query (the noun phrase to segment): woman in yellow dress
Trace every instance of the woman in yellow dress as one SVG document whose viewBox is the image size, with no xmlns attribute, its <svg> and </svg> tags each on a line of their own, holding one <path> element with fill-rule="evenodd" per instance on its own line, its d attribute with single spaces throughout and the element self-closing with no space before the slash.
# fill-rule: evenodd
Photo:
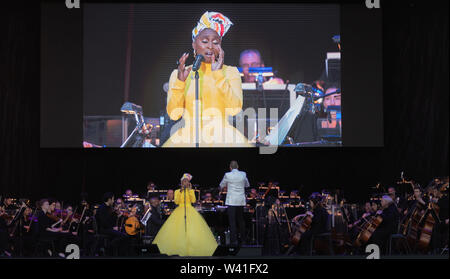
<svg viewBox="0 0 450 279">
<path fill-rule="evenodd" d="M 196 200 L 195 193 L 190 182 L 192 178 L 191 174 L 185 173 L 181 179 L 181 188 L 175 191 L 174 201 L 178 206 L 172 213 L 163 225 L 154 239 L 153 244 L 156 244 L 162 254 L 185 256 L 212 256 L 218 245 L 209 227 L 203 218 L 192 205 Z"/>
<path fill-rule="evenodd" d="M 171 131 L 171 137 L 164 143 L 162 147 L 195 147 L 197 142 L 199 147 L 252 147 L 246 137 L 229 123 L 227 117 L 235 115 L 242 111 L 243 97 L 240 73 L 236 67 L 224 65 L 224 52 L 221 46 L 222 38 L 233 23 L 226 17 L 220 13 L 214 12 L 205 12 L 192 32 L 194 55 L 202 55 L 204 59 L 198 71 L 199 77 L 199 135 L 197 140 L 196 133 L 196 109 L 195 73 L 192 69 L 192 65 L 184 66 L 189 55 L 188 53 L 183 54 L 179 60 L 179 67 L 172 72 L 169 81 L 169 88 L 167 98 L 167 113 L 172 120 L 179 120 L 182 116 L 184 121 L 178 122 Z"/>
</svg>

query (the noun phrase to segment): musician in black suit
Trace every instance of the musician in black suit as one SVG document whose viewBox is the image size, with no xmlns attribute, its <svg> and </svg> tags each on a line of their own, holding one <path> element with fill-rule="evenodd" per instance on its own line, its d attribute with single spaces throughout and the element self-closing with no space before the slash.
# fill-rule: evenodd
<svg viewBox="0 0 450 279">
<path fill-rule="evenodd" d="M 403 196 L 399 195 L 397 195 L 396 190 L 395 188 L 391 186 L 391 187 L 388 188 L 388 193 L 391 198 L 397 207 L 398 212 L 402 215 L 404 211 L 407 207 L 407 201 Z"/>
<path fill-rule="evenodd" d="M 114 197 L 113 193 L 108 192 L 103 195 L 103 204 L 99 207 L 95 216 L 98 230 L 99 234 L 107 235 L 111 241 L 111 246 L 114 248 L 118 248 L 119 255 L 125 255 L 129 253 L 128 249 L 130 242 L 130 240 L 127 234 L 118 231 L 118 228 L 116 224 L 116 220 L 121 214 L 120 212 L 118 216 L 114 213 L 112 206 L 114 203 Z"/>
<path fill-rule="evenodd" d="M 312 222 L 309 230 L 302 234 L 299 245 L 297 251 L 301 254 L 308 254 L 311 249 L 311 237 L 327 232 L 329 230 L 328 227 L 329 214 L 323 207 L 321 202 L 323 197 L 318 193 L 313 193 L 309 199 L 309 204 L 312 211 L 307 211 L 306 214 L 312 216 Z M 294 216 L 294 222 L 298 221 L 300 217 L 305 217 L 305 214 Z"/>
<path fill-rule="evenodd" d="M 381 215 L 382 221 L 376 229 L 369 240 L 367 244 L 372 243 L 376 244 L 383 250 L 385 247 L 390 235 L 397 233 L 398 229 L 398 225 L 400 216 L 398 209 L 393 199 L 390 196 L 384 195 L 381 200 L 381 204 L 382 210 L 377 211 L 377 215 Z"/>
<path fill-rule="evenodd" d="M 147 229 L 148 227 L 147 234 L 150 236 L 155 237 L 159 231 L 165 220 L 160 205 L 160 201 L 158 197 L 152 197 L 150 200 L 150 205 L 151 215 L 148 221 L 147 222 Z"/>
<path fill-rule="evenodd" d="M 435 221 L 432 234 L 430 246 L 432 248 L 432 252 L 438 254 L 440 253 L 439 248 L 442 248 L 448 245 L 449 233 L 449 205 L 448 192 L 441 192 L 442 185 L 437 185 L 433 187 L 433 195 L 432 201 L 435 205 L 435 209 L 430 211 Z M 439 208 L 437 213 L 437 208 Z"/>
</svg>

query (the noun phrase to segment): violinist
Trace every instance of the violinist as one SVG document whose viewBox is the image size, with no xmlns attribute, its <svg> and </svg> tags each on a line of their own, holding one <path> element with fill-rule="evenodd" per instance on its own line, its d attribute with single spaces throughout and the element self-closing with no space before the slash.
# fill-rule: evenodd
<svg viewBox="0 0 450 279">
<path fill-rule="evenodd" d="M 33 227 L 31 222 L 38 222 L 36 217 L 33 213 L 35 212 L 29 207 L 25 207 L 21 215 L 16 224 L 16 227 L 12 230 L 11 235 L 14 244 L 15 250 L 20 250 L 21 255 L 32 255 L 33 249 L 33 242 L 34 244 L 31 228 Z"/>
<path fill-rule="evenodd" d="M 86 211 L 85 216 L 81 221 L 82 228 L 80 230 L 82 233 L 83 238 L 84 256 L 95 256 L 95 250 L 97 246 L 97 241 L 95 237 L 94 219 L 96 214 L 96 212 L 99 207 L 98 205 L 93 205 L 92 209 L 88 203 L 84 203 L 81 205 L 86 206 L 87 210 Z"/>
<path fill-rule="evenodd" d="M 116 220 L 122 215 L 122 211 L 115 213 L 112 207 L 114 203 L 114 194 L 110 192 L 103 194 L 103 203 L 98 209 L 95 216 L 97 223 L 99 233 L 106 235 L 111 239 L 111 247 L 118 249 L 119 255 L 124 255 L 128 254 L 129 240 L 127 234 L 119 232 Z"/>
<path fill-rule="evenodd" d="M 56 217 L 50 213 L 51 207 L 54 208 L 55 202 L 52 202 L 52 206 L 50 206 L 48 199 L 43 199 L 39 202 L 41 210 L 37 217 L 39 230 L 38 231 L 39 239 L 50 240 L 55 241 L 55 247 L 57 251 L 59 256 L 65 258 L 64 251 L 66 246 L 71 239 L 69 238 L 69 234 L 62 232 L 62 227 L 55 227 L 55 221 L 60 223 L 61 220 L 56 221 Z M 51 254 L 51 252 L 48 253 Z"/>
<path fill-rule="evenodd" d="M 62 206 L 60 201 L 54 201 L 54 211 L 58 214 L 62 213 L 63 209 L 62 211 Z"/>
<path fill-rule="evenodd" d="M 75 216 L 75 212 L 73 210 L 72 206 L 69 205 L 68 204 L 63 212 L 62 218 L 63 218 L 62 224 L 63 232 L 70 232 L 74 235 L 78 234 L 77 233 L 75 230 L 76 224 L 80 223 L 79 222 L 79 216 Z"/>
<path fill-rule="evenodd" d="M 297 223 L 300 218 L 305 217 L 305 215 L 309 215 L 312 219 L 311 225 L 309 230 L 302 234 L 298 248 L 298 252 L 301 254 L 306 254 L 312 249 L 311 244 L 311 237 L 328 231 L 327 224 L 328 226 L 328 212 L 323 208 L 322 203 L 322 196 L 317 192 L 312 194 L 309 198 L 309 206 L 312 211 L 308 211 L 304 214 L 298 215 L 294 217 L 293 222 Z"/>
<path fill-rule="evenodd" d="M 397 233 L 400 214 L 399 215 L 398 209 L 393 199 L 389 195 L 384 195 L 381 200 L 381 210 L 376 211 L 376 215 L 380 215 L 382 219 L 381 223 L 377 227 L 371 237 L 368 241 L 368 243 L 373 243 L 378 245 L 382 249 L 383 249 L 388 240 L 390 235 Z"/>
<path fill-rule="evenodd" d="M 14 199 L 8 196 L 6 196 L 3 201 L 3 202 L 2 206 L 5 211 L 7 211 L 16 210 L 17 208 L 16 204 L 15 206 L 13 202 Z"/>
</svg>

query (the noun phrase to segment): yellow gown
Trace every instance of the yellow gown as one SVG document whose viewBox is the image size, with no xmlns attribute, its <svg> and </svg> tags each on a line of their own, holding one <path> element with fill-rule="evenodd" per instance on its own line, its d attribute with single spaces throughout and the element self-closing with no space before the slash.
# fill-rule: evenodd
<svg viewBox="0 0 450 279">
<path fill-rule="evenodd" d="M 199 125 L 199 147 L 250 147 L 252 146 L 246 137 L 228 122 L 228 116 L 233 116 L 242 111 L 243 99 L 242 86 L 240 74 L 236 67 L 224 65 L 221 70 L 211 71 L 211 64 L 206 63 L 202 63 L 199 72 L 199 118 L 201 119 Z M 167 113 L 172 120 L 178 120 L 183 116 L 184 128 L 174 127 L 171 136 L 163 145 L 163 147 L 195 147 L 196 140 L 195 89 L 195 74 L 192 70 L 184 82 L 177 78 L 178 70 L 174 70 L 171 75 L 169 81 L 169 88 L 167 98 Z M 176 124 L 181 125 L 182 120 Z"/>
<path fill-rule="evenodd" d="M 163 225 L 159 231 L 152 244 L 156 244 L 162 254 L 185 256 L 212 256 L 218 245 L 209 227 L 203 218 L 191 204 L 196 201 L 194 190 L 188 190 L 186 193 L 186 231 L 185 228 L 185 221 L 184 216 L 185 212 L 184 199 L 184 193 L 179 190 L 175 190 L 174 201 L 178 206 L 172 213 Z"/>
</svg>

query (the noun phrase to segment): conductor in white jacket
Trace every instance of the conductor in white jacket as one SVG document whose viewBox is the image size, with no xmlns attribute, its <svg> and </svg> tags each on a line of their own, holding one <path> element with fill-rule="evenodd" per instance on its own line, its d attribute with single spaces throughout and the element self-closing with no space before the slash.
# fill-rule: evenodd
<svg viewBox="0 0 450 279">
<path fill-rule="evenodd" d="M 228 215 L 230 228 L 231 238 L 231 246 L 238 246 L 237 230 L 237 226 L 239 227 L 240 237 L 240 243 L 244 242 L 245 234 L 245 225 L 243 213 L 244 207 L 246 205 L 246 201 L 245 188 L 250 186 L 245 172 L 238 170 L 238 165 L 237 161 L 230 161 L 230 172 L 225 173 L 224 177 L 219 185 L 221 189 L 227 186 L 227 194 L 225 203 L 228 207 L 227 211 Z"/>
</svg>

